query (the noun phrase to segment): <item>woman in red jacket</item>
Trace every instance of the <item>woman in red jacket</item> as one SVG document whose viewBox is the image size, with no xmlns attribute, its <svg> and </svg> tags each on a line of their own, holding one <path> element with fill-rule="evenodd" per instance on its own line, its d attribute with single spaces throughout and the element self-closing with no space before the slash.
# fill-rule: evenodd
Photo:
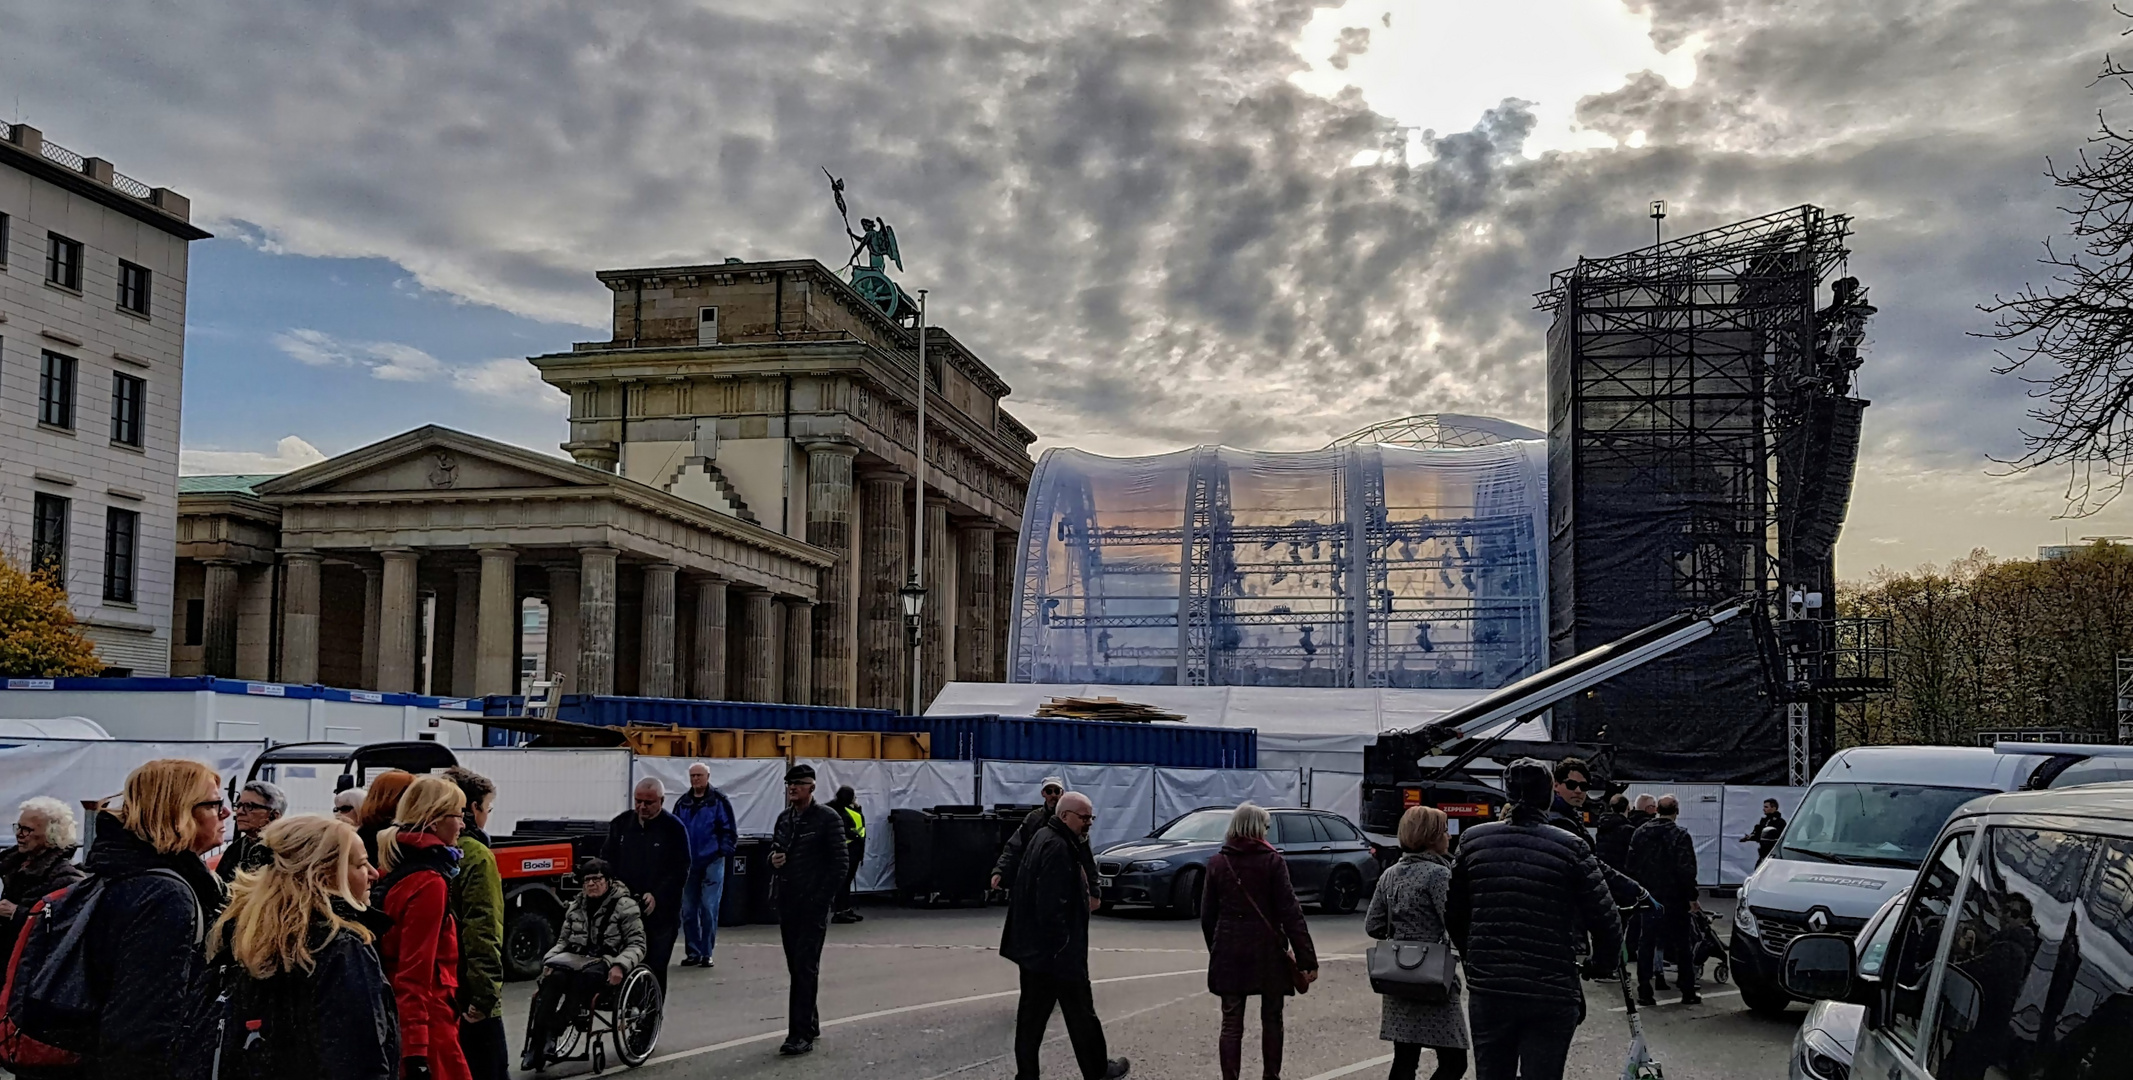
<svg viewBox="0 0 2133 1080">
<path fill-rule="evenodd" d="M 396 1003 L 401 1033 L 401 1075 L 408 1080 L 472 1080 L 459 1044 L 455 1007 L 459 950 L 456 927 L 447 912 L 448 882 L 458 871 L 459 849 L 455 846 L 463 826 L 464 794 L 456 784 L 439 776 L 416 779 L 399 800 L 394 825 L 376 836 L 384 875 L 374 889 L 373 904 L 393 920 L 378 949 Z"/>
</svg>

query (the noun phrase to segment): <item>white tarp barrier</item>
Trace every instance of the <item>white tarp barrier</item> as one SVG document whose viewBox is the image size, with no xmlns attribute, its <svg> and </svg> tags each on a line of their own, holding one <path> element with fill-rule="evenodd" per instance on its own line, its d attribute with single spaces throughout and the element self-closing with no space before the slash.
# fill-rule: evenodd
<svg viewBox="0 0 2133 1080">
<path fill-rule="evenodd" d="M 455 753 L 464 766 L 493 780 L 497 787 L 497 798 L 489 829 L 492 836 L 512 833 L 521 819 L 587 819 L 605 821 L 630 808 L 632 777 L 632 752 L 622 748 L 558 748 L 554 749 L 496 748 L 459 750 Z"/>
<path fill-rule="evenodd" d="M 262 742 L 228 741 L 213 742 L 89 740 L 27 740 L 0 745 L 0 812 L 12 816 L 20 803 L 34 796 L 52 796 L 67 804 L 81 819 L 83 802 L 104 799 L 121 793 L 127 775 L 140 765 L 159 758 L 182 758 L 200 761 L 214 769 L 225 782 L 235 776 L 241 783 L 253 759 L 265 748 Z"/>
<path fill-rule="evenodd" d="M 1807 790 L 1801 787 L 1729 785 L 1725 790 L 1720 841 L 1721 855 L 1719 884 L 1728 886 L 1741 884 L 1756 866 L 1758 846 L 1752 843 L 1739 843 L 1739 838 L 1750 834 L 1762 817 L 1762 801 L 1767 798 L 1777 799 L 1782 813 L 1789 823 Z"/>
<path fill-rule="evenodd" d="M 985 805 L 1041 802 L 1041 784 L 1044 776 L 1062 776 L 1069 790 L 1086 794 L 1094 805 L 1097 819 L 1090 838 L 1095 850 L 1148 835 L 1157 821 L 1154 817 L 1154 767 L 1130 765 L 1073 765 L 988 760 L 982 763 L 981 797 Z"/>
<path fill-rule="evenodd" d="M 975 766 L 973 762 L 950 760 L 884 760 L 814 759 L 807 762 L 817 770 L 816 799 L 827 802 L 843 784 L 852 786 L 867 823 L 867 839 L 863 864 L 854 885 L 856 892 L 889 891 L 895 887 L 894 860 L 895 841 L 889 811 L 896 809 L 924 810 L 939 805 L 966 805 L 974 798 Z"/>
<path fill-rule="evenodd" d="M 1362 773 L 1313 769 L 1310 775 L 1310 804 L 1313 809 L 1325 810 L 1341 815 L 1361 828 Z"/>
<path fill-rule="evenodd" d="M 462 699 L 438 699 L 436 706 L 316 697 L 310 688 L 271 683 L 221 681 L 224 690 L 60 690 L 32 688 L 52 681 L 17 679 L 0 691 L 0 716 L 24 719 L 49 719 L 76 715 L 95 721 L 116 739 L 148 741 L 205 740 L 244 741 L 270 739 L 276 742 L 335 741 L 356 744 L 383 741 L 434 739 L 456 748 L 481 745 L 480 704 L 469 705 Z M 349 695 L 383 698 L 356 690 Z"/>
<path fill-rule="evenodd" d="M 770 836 L 777 816 L 784 808 L 783 776 L 789 764 L 782 758 L 712 758 L 701 761 L 711 770 L 710 783 L 726 795 L 734 808 L 738 832 L 745 836 Z M 689 789 L 687 771 L 696 760 L 683 757 L 638 756 L 635 760 L 635 778 L 655 777 L 661 781 L 668 794 L 669 808 L 673 799 Z M 626 796 L 618 808 L 606 816 L 610 817 L 630 807 Z M 817 793 L 826 801 L 827 793 Z"/>
<path fill-rule="evenodd" d="M 1298 807 L 1303 803 L 1302 775 L 1295 770 L 1191 769 L 1158 767 L 1154 771 L 1152 822 L 1157 827 L 1193 809 L 1210 806 L 1233 806 L 1249 800 L 1263 807 Z"/>
<path fill-rule="evenodd" d="M 1674 783 L 1631 783 L 1625 793 L 1633 802 L 1640 794 L 1652 794 L 1655 798 L 1668 794 L 1674 795 L 1680 804 L 1679 825 L 1690 833 L 1695 842 L 1699 886 L 1714 887 L 1720 883 L 1720 861 L 1724 840 L 1723 810 L 1726 786 L 1718 784 Z"/>
</svg>

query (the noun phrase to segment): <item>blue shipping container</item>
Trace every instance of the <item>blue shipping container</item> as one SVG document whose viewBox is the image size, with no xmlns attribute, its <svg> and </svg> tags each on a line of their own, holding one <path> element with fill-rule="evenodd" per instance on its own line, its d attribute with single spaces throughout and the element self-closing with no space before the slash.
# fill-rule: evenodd
<svg viewBox="0 0 2133 1080">
<path fill-rule="evenodd" d="M 619 727 L 633 725 L 717 729 L 865 731 L 885 731 L 897 714 L 892 710 L 706 700 L 565 694 L 554 718 L 594 726 Z M 513 715 L 523 709 L 523 697 L 492 695 L 485 700 L 484 715 L 497 716 Z"/>
</svg>

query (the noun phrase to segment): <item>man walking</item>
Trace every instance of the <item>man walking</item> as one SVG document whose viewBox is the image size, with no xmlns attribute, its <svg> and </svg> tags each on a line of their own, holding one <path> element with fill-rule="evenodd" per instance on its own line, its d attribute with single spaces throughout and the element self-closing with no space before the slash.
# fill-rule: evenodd
<svg viewBox="0 0 2133 1080">
<path fill-rule="evenodd" d="M 1752 842 L 1758 845 L 1757 865 L 1766 859 L 1784 830 L 1786 823 L 1780 811 L 1780 805 L 1776 799 L 1768 798 L 1763 801 L 1763 816 L 1747 836 L 1741 837 L 1739 842 L 1746 843 Z"/>
<path fill-rule="evenodd" d="M 997 860 L 990 883 L 994 890 L 1013 885 L 1019 863 L 1028 843 L 1051 818 L 1064 791 L 1063 778 L 1048 775 L 1041 782 L 1042 805 L 1030 811 L 1007 842 Z"/>
<path fill-rule="evenodd" d="M 600 857 L 609 864 L 613 877 L 620 880 L 638 900 L 647 936 L 646 965 L 651 968 L 663 993 L 666 989 L 671 953 L 681 925 L 681 901 L 691 862 L 688 832 L 681 822 L 664 808 L 665 792 L 659 780 L 648 777 L 639 781 L 633 792 L 633 807 L 612 820 Z"/>
<path fill-rule="evenodd" d="M 1094 821 L 1093 803 L 1079 792 L 1065 792 L 1056 800 L 1054 812 L 1020 853 L 1000 947 L 1001 955 L 1019 965 L 1020 992 L 1015 1041 L 1017 1080 L 1038 1080 L 1040 1047 L 1055 1006 L 1062 1012 L 1083 1080 L 1114 1080 L 1127 1075 L 1131 1067 L 1126 1058 L 1108 1059 L 1106 1040 L 1095 1010 L 1087 961 L 1089 916 L 1098 904 L 1087 879 L 1081 852 Z"/>
<path fill-rule="evenodd" d="M 788 1037 L 779 1049 L 782 1055 L 810 1053 L 820 1034 L 818 999 L 821 956 L 834 900 L 848 872 L 846 825 L 835 811 L 814 801 L 815 773 L 811 765 L 801 764 L 790 767 L 785 776 L 787 808 L 776 820 L 771 848 L 781 940 L 789 976 Z"/>
<path fill-rule="evenodd" d="M 1655 953 L 1675 960 L 1682 1004 L 1700 1003 L 1698 989 L 1699 966 L 1695 963 L 1690 919 L 1701 910 L 1697 902 L 1697 863 L 1692 836 L 1678 825 L 1679 802 L 1671 793 L 1658 799 L 1656 819 L 1637 830 L 1630 844 L 1627 867 L 1632 877 L 1651 893 L 1658 906 L 1641 911 L 1638 951 L 1639 1004 L 1655 1005 L 1653 990 Z"/>
<path fill-rule="evenodd" d="M 1628 820 L 1629 800 L 1625 795 L 1617 794 L 1609 800 L 1607 809 L 1600 814 L 1595 824 L 1595 853 L 1604 866 L 1620 871 L 1625 864 L 1628 846 L 1636 828 Z"/>
<path fill-rule="evenodd" d="M 672 813 L 683 824 L 688 840 L 690 863 L 680 905 L 685 951 L 682 967 L 712 967 L 728 861 L 737 849 L 737 825 L 729 798 L 710 784 L 710 768 L 702 762 L 692 764 L 688 770 L 689 790 L 676 800 Z"/>
<path fill-rule="evenodd" d="M 1621 951 L 1619 922 L 1595 856 L 1582 840 L 1546 822 L 1554 794 L 1549 768 L 1528 758 L 1513 764 L 1504 772 L 1511 816 L 1464 831 L 1450 882 L 1446 926 L 1464 961 L 1469 993 L 1468 1008 L 1477 1080 L 1561 1080 L 1573 1034 L 1583 1019 L 1585 1004 L 1575 952 L 1581 938 L 1590 933 L 1595 970 L 1614 971 Z"/>
<path fill-rule="evenodd" d="M 503 902 L 500 873 L 485 830 L 497 796 L 492 780 L 461 766 L 445 769 L 444 777 L 457 785 L 466 799 L 465 826 L 456 844 L 461 854 L 458 873 L 449 882 L 448 908 L 457 926 L 460 951 L 455 1006 L 459 1013 L 459 1040 L 473 1080 L 509 1080 L 509 1041 L 501 1011 Z"/>
</svg>

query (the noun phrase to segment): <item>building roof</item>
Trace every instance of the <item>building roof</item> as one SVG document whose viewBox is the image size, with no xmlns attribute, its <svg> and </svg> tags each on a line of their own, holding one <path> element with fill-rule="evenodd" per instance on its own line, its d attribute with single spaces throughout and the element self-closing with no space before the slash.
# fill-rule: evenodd
<svg viewBox="0 0 2133 1080">
<path fill-rule="evenodd" d="M 235 494 L 258 495 L 257 485 L 276 478 L 279 474 L 224 474 L 214 475 L 181 476 L 178 480 L 178 494 Z"/>
</svg>

